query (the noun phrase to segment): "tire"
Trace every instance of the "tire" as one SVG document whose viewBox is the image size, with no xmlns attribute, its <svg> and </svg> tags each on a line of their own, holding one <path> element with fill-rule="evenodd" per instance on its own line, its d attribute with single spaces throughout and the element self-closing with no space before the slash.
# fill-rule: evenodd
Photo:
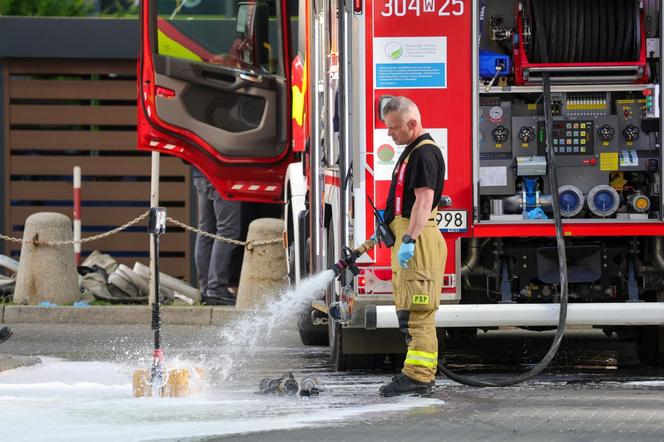
<svg viewBox="0 0 664 442">
<path fill-rule="evenodd" d="M 328 346 L 328 334 L 326 316 L 317 310 L 310 308 L 301 310 L 298 316 L 298 331 L 303 345 L 312 346 Z M 321 321 L 317 324 L 314 324 L 314 320 L 318 319 Z"/>
<path fill-rule="evenodd" d="M 327 323 L 329 319 L 326 315 L 319 311 L 307 306 L 298 313 L 298 330 L 302 344 L 308 346 L 328 346 L 328 336 Z M 292 259 L 291 264 L 291 284 L 293 285 L 295 281 L 295 271 L 294 250 L 295 244 L 293 241 L 291 255 Z M 307 240 L 305 256 L 303 259 L 307 259 L 310 242 Z"/>
<path fill-rule="evenodd" d="M 384 355 L 365 354 L 343 354 L 342 338 L 344 331 L 343 327 L 328 318 L 328 339 L 332 364 L 335 371 L 359 370 L 380 368 L 384 359 Z M 334 226 L 330 225 L 327 232 L 327 251 L 333 251 L 335 246 L 334 239 Z M 326 291 L 326 296 L 325 300 L 327 305 L 335 300 L 333 294 L 335 287 L 334 280 Z M 328 253 L 327 263 L 327 267 L 331 268 L 335 262 L 333 253 Z"/>
<path fill-rule="evenodd" d="M 639 329 L 636 341 L 636 349 L 639 360 L 643 366 L 656 368 L 660 367 L 664 367 L 664 353 L 660 349 L 660 342 L 663 338 L 664 332 L 664 328 L 657 326 L 641 326 Z"/>
<path fill-rule="evenodd" d="M 342 325 L 336 324 L 332 321 L 330 321 L 328 326 L 330 339 L 330 353 L 332 364 L 334 371 L 346 371 L 348 366 L 347 361 L 347 356 L 343 353 L 341 336 L 342 330 Z"/>
</svg>

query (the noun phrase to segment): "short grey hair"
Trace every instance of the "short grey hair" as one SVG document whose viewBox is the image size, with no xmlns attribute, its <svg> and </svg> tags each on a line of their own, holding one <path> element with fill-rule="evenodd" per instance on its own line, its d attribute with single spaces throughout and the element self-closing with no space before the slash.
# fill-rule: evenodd
<svg viewBox="0 0 664 442">
<path fill-rule="evenodd" d="M 421 118 L 419 110 L 416 104 L 410 99 L 404 96 L 398 96 L 390 99 L 385 105 L 383 109 L 383 115 L 387 115 L 388 113 L 395 112 L 401 115 L 407 115 L 414 118 L 419 122 Z"/>
</svg>

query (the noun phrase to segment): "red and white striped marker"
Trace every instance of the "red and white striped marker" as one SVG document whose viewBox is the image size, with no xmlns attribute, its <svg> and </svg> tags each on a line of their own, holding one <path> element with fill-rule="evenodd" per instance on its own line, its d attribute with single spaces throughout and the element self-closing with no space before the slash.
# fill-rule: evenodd
<svg viewBox="0 0 664 442">
<path fill-rule="evenodd" d="M 73 170 L 73 188 L 74 192 L 73 199 L 74 204 L 73 211 L 73 237 L 75 241 L 80 241 L 81 237 L 81 170 L 79 166 L 75 166 Z M 74 245 L 76 264 L 80 266 L 81 258 L 81 242 L 75 242 Z"/>
</svg>

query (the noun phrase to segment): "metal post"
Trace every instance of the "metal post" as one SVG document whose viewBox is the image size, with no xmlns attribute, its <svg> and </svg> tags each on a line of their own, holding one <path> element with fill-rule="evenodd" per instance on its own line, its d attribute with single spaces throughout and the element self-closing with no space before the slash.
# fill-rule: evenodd
<svg viewBox="0 0 664 442">
<path fill-rule="evenodd" d="M 311 127 L 310 134 L 309 157 L 310 162 L 309 193 L 310 233 L 310 253 L 311 273 L 315 274 L 323 270 L 323 249 L 321 232 L 323 227 L 322 206 L 321 144 L 321 130 L 320 123 L 321 117 L 320 98 L 321 86 L 320 81 L 321 77 L 320 54 L 320 35 L 319 20 L 315 1 L 313 1 L 311 11 L 311 28 L 313 35 L 308 56 L 310 67 L 309 74 L 310 96 L 310 123 Z"/>
<path fill-rule="evenodd" d="M 152 151 L 151 160 L 151 179 L 150 208 L 159 207 L 159 188 L 160 162 L 160 153 Z M 158 251 L 155 247 L 155 242 L 154 238 L 151 238 L 150 245 L 150 275 L 149 304 L 151 305 L 155 302 L 156 296 L 155 286 L 156 266 L 156 254 Z M 150 235 L 154 237 L 154 233 Z"/>
<path fill-rule="evenodd" d="M 471 77 L 472 97 L 472 108 L 471 112 L 472 132 L 472 153 L 473 175 L 473 197 L 474 219 L 475 222 L 479 221 L 479 130 L 477 118 L 479 107 L 479 43 L 481 30 L 479 29 L 478 14 L 485 11 L 479 11 L 478 0 L 472 0 L 472 12 L 473 14 L 471 22 L 472 36 L 471 40 L 472 48 L 472 73 Z"/>
<path fill-rule="evenodd" d="M 352 155 L 351 137 L 353 117 L 352 104 L 352 67 L 350 63 L 352 47 L 352 37 L 351 28 L 352 12 L 350 2 L 339 0 L 338 6 L 339 10 L 339 74 L 340 142 L 339 151 L 340 183 L 340 239 L 341 245 L 350 245 L 349 226 L 349 215 L 352 211 L 350 206 L 352 187 L 352 183 L 349 179 Z"/>
<path fill-rule="evenodd" d="M 73 233 L 76 264 L 80 266 L 81 260 L 81 245 L 80 241 L 81 237 L 81 170 L 79 166 L 75 166 L 73 169 Z"/>
</svg>

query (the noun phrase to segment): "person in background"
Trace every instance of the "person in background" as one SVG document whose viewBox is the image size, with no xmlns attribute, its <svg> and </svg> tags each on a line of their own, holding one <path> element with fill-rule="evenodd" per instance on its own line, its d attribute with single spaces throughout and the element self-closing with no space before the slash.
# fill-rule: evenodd
<svg viewBox="0 0 664 442">
<path fill-rule="evenodd" d="M 241 267 L 241 259 L 236 259 L 242 251 L 241 247 L 230 243 L 206 237 L 199 233 L 196 240 L 195 253 L 195 260 L 198 274 L 202 303 L 206 305 L 235 305 L 236 299 L 230 288 L 238 286 Z M 193 168 L 193 179 L 198 198 L 198 228 L 202 231 L 233 239 L 241 240 L 242 235 L 241 202 L 224 200 L 216 189 L 201 172 Z"/>
</svg>

